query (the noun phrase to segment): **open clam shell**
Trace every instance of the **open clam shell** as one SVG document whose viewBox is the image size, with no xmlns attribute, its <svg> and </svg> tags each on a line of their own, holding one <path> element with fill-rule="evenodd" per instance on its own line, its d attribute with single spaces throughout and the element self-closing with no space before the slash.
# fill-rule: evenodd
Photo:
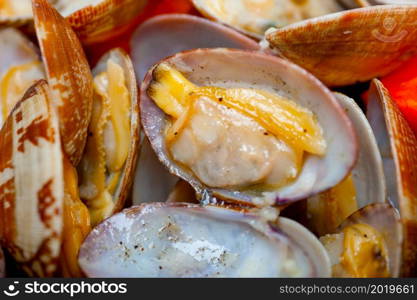
<svg viewBox="0 0 417 300">
<path fill-rule="evenodd" d="M 89 130 L 86 148 L 78 169 L 78 173 L 80 180 L 80 196 L 87 204 L 100 197 L 99 193 L 107 192 L 112 200 L 104 215 L 100 216 L 99 221 L 122 209 L 131 190 L 139 148 L 139 140 L 140 128 L 137 84 L 131 60 L 122 49 L 113 49 L 102 57 L 93 71 L 95 78 L 105 73 L 106 78 L 103 82 L 106 96 L 95 94 L 93 115 Z M 117 75 L 109 73 L 109 62 L 116 66 L 123 74 L 124 82 L 126 95 L 112 94 L 110 90 L 110 83 Z M 114 120 L 121 124 L 126 125 L 128 134 L 120 138 L 119 132 L 114 124 Z M 120 158 L 113 153 L 122 151 L 126 152 L 122 162 L 118 162 L 116 167 L 112 167 L 114 163 L 111 159 L 117 160 Z M 114 106 L 122 106 L 126 104 L 123 111 L 117 110 Z M 102 181 L 94 179 L 103 175 Z M 118 148 L 121 144 L 127 147 L 122 149 Z M 105 185 L 101 191 L 100 183 Z M 96 82 L 95 86 L 101 84 Z"/>
<path fill-rule="evenodd" d="M 129 208 L 111 217 L 96 227 L 86 239 L 80 250 L 79 263 L 87 276 L 96 277 L 244 277 L 303 277 L 307 276 L 318 277 L 328 277 L 330 273 L 329 260 L 324 249 L 312 234 L 296 222 L 283 218 L 276 225 L 267 222 L 257 215 L 218 207 L 201 207 L 197 205 L 180 203 L 171 204 L 165 203 L 153 203 Z"/>
<path fill-rule="evenodd" d="M 343 252 L 347 250 L 343 247 L 344 232 L 343 231 L 346 227 L 357 224 L 363 224 L 370 225 L 382 235 L 387 253 L 388 269 L 390 277 L 397 277 L 400 275 L 401 261 L 401 247 L 403 239 L 403 233 L 401 225 L 400 217 L 397 210 L 387 203 L 375 203 L 364 207 L 351 215 L 344 221 L 338 229 L 335 234 L 322 237 L 321 239 L 328 251 L 333 266 L 340 265 Z M 340 271 L 339 268 L 333 267 L 335 277 L 346 276 L 345 271 Z"/>
<path fill-rule="evenodd" d="M 269 200 L 277 204 L 283 204 L 308 197 L 332 187 L 342 180 L 350 171 L 356 161 L 357 153 L 357 146 L 356 137 L 351 123 L 334 97 L 321 83 L 308 73 L 287 61 L 271 56 L 260 53 L 228 49 L 198 49 L 193 51 L 183 52 L 161 61 L 179 70 L 188 80 L 199 86 L 240 87 L 246 87 L 262 89 L 271 93 L 281 93 L 309 109 L 315 114 L 324 131 L 323 134 L 328 146 L 325 156 L 306 155 L 300 174 L 294 182 L 276 191 L 269 193 Z M 216 197 L 247 204 L 254 204 L 254 196 L 251 192 L 212 188 L 205 186 L 190 172 L 171 159 L 168 153 L 164 136 L 164 131 L 167 125 L 167 117 L 163 111 L 159 109 L 147 93 L 149 85 L 153 79 L 153 68 L 146 76 L 141 88 L 140 104 L 143 128 L 152 146 L 162 163 L 174 174 L 190 183 L 198 193 L 203 194 L 208 191 Z"/>
<path fill-rule="evenodd" d="M 202 15 L 221 23 L 226 24 L 254 38 L 261 39 L 265 31 L 271 27 L 281 27 L 307 19 L 343 10 L 345 8 L 336 0 L 326 0 L 316 1 L 312 0 L 302 1 L 278 0 L 255 1 L 251 0 L 247 1 L 231 0 L 233 1 L 217 0 L 192 0 L 193 4 Z"/>
<path fill-rule="evenodd" d="M 229 28 L 202 18 L 183 14 L 169 14 L 154 17 L 143 23 L 135 32 L 130 42 L 132 50 L 132 58 L 137 76 L 139 81 L 143 79 L 150 67 L 162 59 L 182 51 L 201 48 L 225 47 L 252 50 L 257 50 L 260 48 L 257 43 Z M 139 166 L 135 175 L 135 181 L 133 191 L 133 202 L 137 204 L 145 202 L 164 202 L 178 180 L 178 178 L 170 174 L 166 169 L 159 161 L 146 138 L 142 144 L 138 162 Z"/>
<path fill-rule="evenodd" d="M 399 208 L 402 221 L 404 238 L 402 272 L 404 276 L 417 276 L 417 235 L 416 237 L 417 226 L 417 139 L 393 100 L 391 98 L 388 92 L 380 81 L 374 80 L 372 83 L 369 98 L 367 115 L 371 125 L 375 133 L 384 163 L 385 174 L 387 174 L 387 181 L 389 201 Z"/>
<path fill-rule="evenodd" d="M 354 100 L 340 93 L 336 93 L 335 96 L 344 109 L 352 123 L 358 138 L 359 153 L 357 162 L 351 172 L 354 188 L 355 200 L 356 206 L 350 205 L 346 203 L 337 203 L 344 200 L 338 193 L 331 190 L 325 192 L 308 199 L 307 215 L 311 222 L 310 225 L 312 230 L 320 235 L 327 233 L 331 233 L 346 217 L 352 213 L 351 208 L 355 209 L 364 207 L 368 204 L 386 202 L 386 189 L 383 165 L 377 142 L 371 127 L 364 113 Z M 341 205 L 345 209 L 340 209 Z"/>
<path fill-rule="evenodd" d="M 1 243 L 25 271 L 30 275 L 43 276 L 51 276 L 57 269 L 58 258 L 61 250 L 62 217 L 64 191 L 61 146 L 58 127 L 58 120 L 51 102 L 46 82 L 40 81 L 27 91 L 23 98 L 16 106 L 0 132 L 0 231 Z"/>
<path fill-rule="evenodd" d="M 19 31 L 13 28 L 2 28 L 0 31 L 0 85 L 4 91 L 3 85 L 8 85 L 3 81 L 7 80 L 5 77 L 12 68 L 21 65 L 32 63 L 36 63 L 40 61 L 39 53 L 35 46 Z M 0 95 L 0 128 L 1 128 L 7 116 L 10 107 L 11 109 L 19 99 L 16 96 L 16 100 L 6 99 L 9 94 L 4 94 L 3 91 Z M 33 84 L 33 81 L 28 81 L 26 86 L 22 86 L 23 92 Z M 42 76 L 38 76 L 40 77 L 35 79 L 42 79 Z M 20 97 L 23 95 L 14 95 Z"/>
<path fill-rule="evenodd" d="M 301 22 L 276 30 L 268 32 L 266 36 L 271 48 L 275 49 L 279 54 L 308 70 L 329 86 L 341 86 L 369 80 L 376 77 L 386 75 L 398 67 L 417 52 L 417 34 L 415 22 L 417 14 L 417 5 L 385 5 L 367 7 L 333 14 Z"/>
<path fill-rule="evenodd" d="M 75 33 L 61 15 L 45 0 L 33 0 L 33 10 L 37 35 L 40 46 L 53 101 L 58 110 L 60 126 L 60 131 L 64 150 L 71 162 L 75 165 L 79 162 L 85 145 L 87 134 L 87 130 L 91 115 L 93 95 L 93 82 L 90 68 L 81 45 Z"/>
</svg>

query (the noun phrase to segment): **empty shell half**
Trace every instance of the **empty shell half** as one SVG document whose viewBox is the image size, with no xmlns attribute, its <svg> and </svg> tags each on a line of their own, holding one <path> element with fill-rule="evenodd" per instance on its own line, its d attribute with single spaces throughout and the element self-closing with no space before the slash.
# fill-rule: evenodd
<svg viewBox="0 0 417 300">
<path fill-rule="evenodd" d="M 280 218 L 276 225 L 267 222 L 257 215 L 213 206 L 201 207 L 197 205 L 179 203 L 171 204 L 153 203 L 129 208 L 111 217 L 96 227 L 86 239 L 80 250 L 79 263 L 86 274 L 91 277 L 303 277 L 307 276 L 318 277 L 326 277 L 330 276 L 329 260 L 323 247 L 310 232 L 292 220 Z"/>
<path fill-rule="evenodd" d="M 354 165 L 357 155 L 356 137 L 351 123 L 332 93 L 312 76 L 300 68 L 284 60 L 261 53 L 221 48 L 223 49 L 201 49 L 183 52 L 161 61 L 147 73 L 141 89 L 140 104 L 143 128 L 154 150 L 163 164 L 174 174 L 189 182 L 200 195 L 209 193 L 219 199 L 260 206 L 275 204 L 283 204 L 308 197 L 328 189 L 343 180 Z"/>
</svg>

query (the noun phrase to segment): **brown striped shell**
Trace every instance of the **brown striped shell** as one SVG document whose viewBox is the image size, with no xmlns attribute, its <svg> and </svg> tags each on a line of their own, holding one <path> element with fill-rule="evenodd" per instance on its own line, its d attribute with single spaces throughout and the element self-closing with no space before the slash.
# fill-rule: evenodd
<svg viewBox="0 0 417 300">
<path fill-rule="evenodd" d="M 0 29 L 0 83 L 4 77 L 10 69 L 16 66 L 41 60 L 40 59 L 38 49 L 32 44 L 30 40 L 25 37 L 19 30 L 12 28 L 5 27 Z M 5 102 L 9 102 L 10 100 L 3 99 L 3 92 L 0 95 L 0 129 L 5 121 L 2 113 L 4 108 Z M 43 79 L 41 77 L 36 79 Z"/>
<path fill-rule="evenodd" d="M 93 91 L 93 83 L 90 68 L 81 45 L 76 35 L 62 16 L 45 0 L 33 0 L 33 10 L 37 35 L 40 46 L 53 101 L 58 110 L 61 136 L 63 143 L 63 148 L 71 162 L 75 165 L 79 162 L 86 142 L 87 130 L 91 115 Z"/>
<path fill-rule="evenodd" d="M 61 243 L 63 199 L 64 193 L 61 146 L 58 127 L 58 118 L 52 106 L 47 84 L 43 80 L 38 82 L 28 90 L 11 114 L 0 132 L 0 236 L 2 245 L 28 274 L 38 276 L 51 276 L 56 272 Z"/>
<path fill-rule="evenodd" d="M 87 44 L 102 41 L 111 38 L 127 29 L 141 13 L 149 1 L 147 0 L 53 0 L 48 1 L 62 14 L 77 33 L 82 42 Z M 31 0 L 0 0 L 0 24 L 3 25 L 19 27 L 24 25 L 30 32 L 33 25 L 33 17 L 31 9 Z M 7 12 L 8 7 L 11 7 L 12 13 Z"/>
<path fill-rule="evenodd" d="M 388 91 L 379 80 L 374 80 L 372 83 L 369 97 L 368 110 L 367 114 L 376 136 L 383 160 L 386 174 L 392 174 L 391 176 L 387 176 L 389 192 L 389 201 L 399 208 L 401 216 L 404 237 L 403 250 L 402 275 L 415 277 L 417 274 L 417 164 L 417 141 L 416 137 L 402 114 L 396 104 L 391 98 Z"/>
<path fill-rule="evenodd" d="M 385 75 L 397 68 L 417 52 L 417 27 L 415 21 L 417 17 L 417 5 L 387 5 L 367 7 L 338 13 L 301 22 L 276 30 L 271 31 L 266 34 L 266 38 L 271 48 L 275 49 L 279 54 L 308 70 L 329 86 L 341 86 L 369 80 L 376 77 Z"/>
</svg>

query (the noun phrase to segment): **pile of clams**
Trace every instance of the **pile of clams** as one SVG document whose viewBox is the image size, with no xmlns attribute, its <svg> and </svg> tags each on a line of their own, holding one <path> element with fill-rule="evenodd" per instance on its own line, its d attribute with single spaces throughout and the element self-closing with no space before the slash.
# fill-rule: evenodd
<svg viewBox="0 0 417 300">
<path fill-rule="evenodd" d="M 84 1 L 2 0 L 0 7 L 0 276 L 74 277 L 417 277 L 417 139 L 395 101 L 380 79 L 407 64 L 409 59 L 417 55 L 417 2 L 343 0 L 309 1 L 275 0 L 187 1 L 191 14 L 176 14 L 174 1 L 94 0 Z M 101 47 L 109 50 L 96 61 L 90 55 L 92 50 L 102 53 Z M 163 5 L 173 7 L 171 14 L 159 14 Z"/>
</svg>

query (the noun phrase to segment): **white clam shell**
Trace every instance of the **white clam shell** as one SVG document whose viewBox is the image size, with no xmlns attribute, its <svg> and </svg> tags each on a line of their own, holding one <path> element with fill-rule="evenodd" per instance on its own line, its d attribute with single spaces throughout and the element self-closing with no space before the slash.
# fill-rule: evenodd
<svg viewBox="0 0 417 300">
<path fill-rule="evenodd" d="M 307 276 L 318 277 L 328 277 L 330 273 L 329 259 L 324 249 L 315 237 L 307 230 L 295 222 L 288 219 L 279 219 L 277 225 L 271 225 L 256 215 L 213 206 L 205 207 L 188 204 L 153 203 L 129 208 L 106 220 L 94 229 L 86 239 L 80 250 L 79 259 L 80 266 L 88 276 L 99 277 L 283 277 L 303 277 Z"/>
</svg>

